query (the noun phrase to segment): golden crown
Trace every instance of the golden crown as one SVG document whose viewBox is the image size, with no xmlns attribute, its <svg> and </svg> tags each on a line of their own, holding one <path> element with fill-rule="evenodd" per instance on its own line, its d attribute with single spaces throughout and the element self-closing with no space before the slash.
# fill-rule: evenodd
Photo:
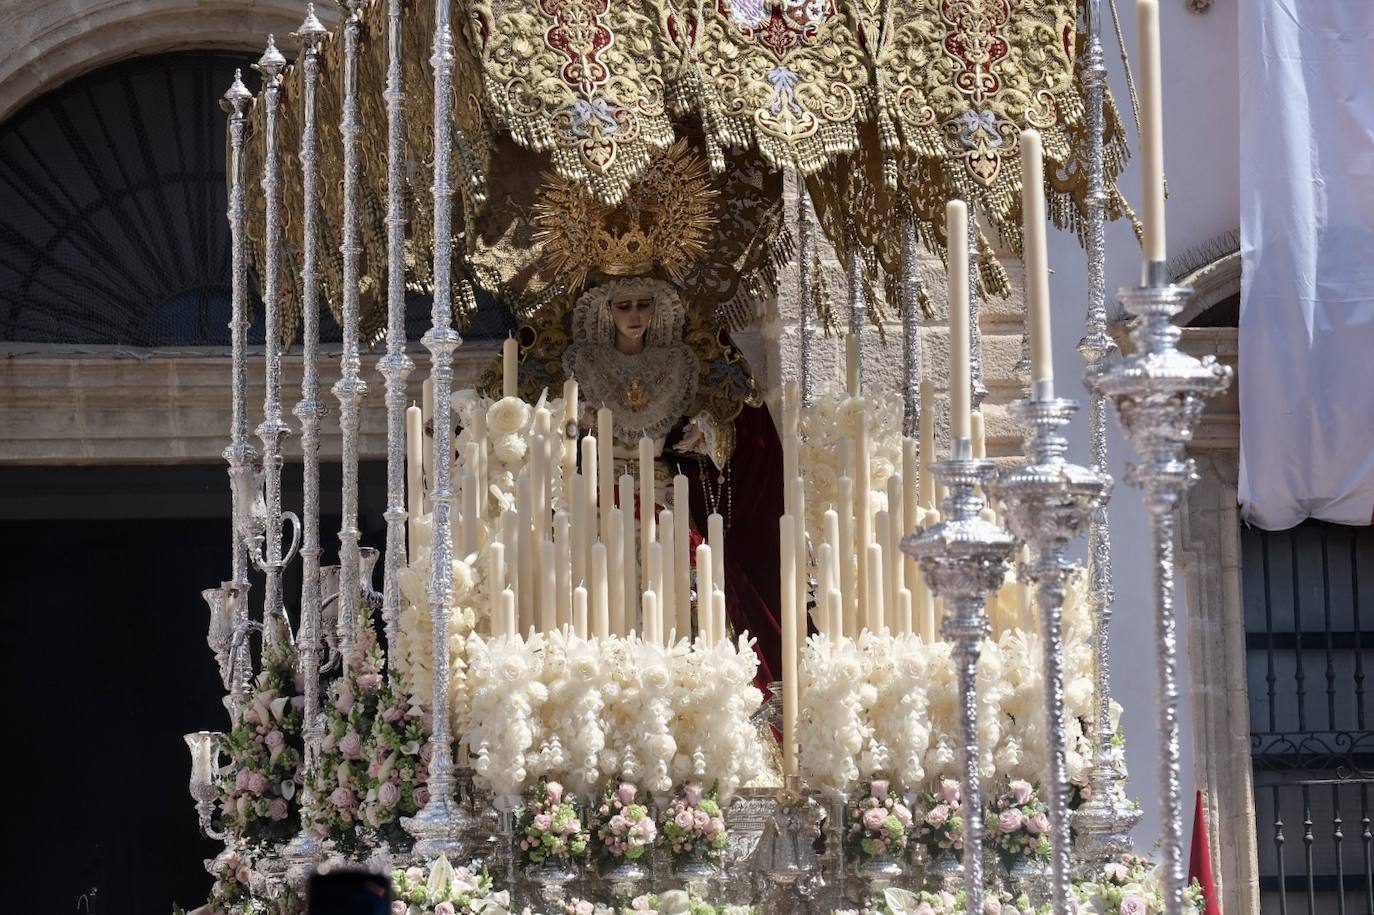
<svg viewBox="0 0 1374 915">
<path fill-rule="evenodd" d="M 606 206 L 574 182 L 557 175 L 546 175 L 533 211 L 538 230 L 534 236 L 554 270 L 569 277 L 573 287 L 580 287 L 592 271 L 611 276 L 640 276 L 658 271 L 670 278 L 679 279 L 701 259 L 716 221 L 713 204 L 716 196 L 705 161 L 681 139 L 660 153 L 630 188 L 619 206 Z"/>
</svg>

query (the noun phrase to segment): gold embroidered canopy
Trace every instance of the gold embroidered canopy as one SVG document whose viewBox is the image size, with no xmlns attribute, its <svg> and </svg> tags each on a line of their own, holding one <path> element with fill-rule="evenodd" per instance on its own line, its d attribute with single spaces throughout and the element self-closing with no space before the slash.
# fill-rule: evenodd
<svg viewBox="0 0 1374 915">
<path fill-rule="evenodd" d="M 943 254 L 942 213 L 948 199 L 967 199 L 1014 253 L 1020 253 L 1018 135 L 1027 126 L 1042 131 L 1052 213 L 1058 225 L 1079 227 L 1086 193 L 1085 98 L 1076 66 L 1078 0 L 455 0 L 454 136 L 459 175 L 460 236 L 452 240 L 467 277 L 512 303 L 521 317 L 576 293 L 575 282 L 545 261 L 533 217 L 551 188 L 579 190 L 605 208 L 619 207 L 674 141 L 686 140 L 708 165 L 721 200 L 733 210 L 717 222 L 726 244 L 713 239 L 691 295 L 721 323 L 748 310 L 741 299 L 765 287 L 785 238 L 781 238 L 780 172 L 791 169 L 806 178 L 825 234 L 843 256 L 852 250 L 866 258 L 870 278 L 899 275 L 898 223 L 914 219 L 926 246 Z M 363 109 L 362 299 L 364 336 L 374 338 L 383 324 L 386 163 L 386 2 L 375 0 L 364 7 L 359 87 Z M 432 252 L 428 156 L 432 137 L 432 87 L 428 65 L 433 15 L 428 3 L 416 3 L 404 10 L 409 240 L 406 259 L 409 287 L 427 290 Z M 338 175 L 342 41 L 327 45 L 319 93 L 322 175 Z M 325 295 L 337 305 L 340 196 L 338 181 L 324 180 Z M 1130 215 L 1114 183 L 1127 154 L 1121 126 L 1109 100 L 1106 159 L 1110 216 Z M 281 137 L 299 136 L 300 71 L 288 73 Z M 285 333 L 293 335 L 300 314 L 294 284 L 299 265 L 289 256 L 284 261 Z M 292 150 L 283 150 L 287 210 L 299 213 L 299 173 Z M 1006 293 L 1005 276 L 984 239 L 984 286 L 992 293 Z M 288 225 L 289 247 L 299 256 L 299 221 Z"/>
</svg>

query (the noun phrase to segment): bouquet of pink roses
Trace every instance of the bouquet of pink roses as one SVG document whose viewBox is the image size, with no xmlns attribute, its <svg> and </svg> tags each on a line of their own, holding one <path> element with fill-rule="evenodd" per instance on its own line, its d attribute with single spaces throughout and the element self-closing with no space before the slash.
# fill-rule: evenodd
<svg viewBox="0 0 1374 915">
<path fill-rule="evenodd" d="M 608 789 L 594 815 L 595 852 L 598 858 L 612 864 L 625 860 L 634 861 L 641 859 L 652 846 L 657 836 L 657 828 L 651 813 L 651 799 L 646 797 L 642 802 L 637 798 L 638 790 L 633 784 L 624 782 Z"/>
<path fill-rule="evenodd" d="M 727 844 L 728 837 L 714 787 L 704 794 L 700 783 L 689 782 L 683 786 L 679 794 L 666 808 L 663 814 L 660 842 L 669 848 L 674 857 L 680 859 L 700 856 L 713 863 L 719 863 L 721 853 Z"/>
<path fill-rule="evenodd" d="M 884 858 L 897 857 L 907 848 L 909 831 L 913 823 L 912 813 L 901 798 L 892 796 L 889 781 L 879 779 L 869 782 L 868 790 L 851 801 L 846 809 L 845 842 L 853 856 L 864 858 Z"/>
<path fill-rule="evenodd" d="M 949 853 L 962 853 L 964 823 L 961 808 L 961 789 L 959 781 L 944 778 L 937 790 L 921 796 L 924 812 L 914 831 L 916 841 L 925 848 L 932 858 L 937 858 Z"/>
<path fill-rule="evenodd" d="M 362 820 L 381 833 L 393 848 L 409 844 L 410 836 L 400 823 L 400 818 L 412 816 L 428 801 L 427 783 L 429 758 L 432 753 L 424 718 L 410 705 L 394 680 L 387 680 L 380 689 L 371 731 L 365 745 L 364 756 L 368 764 L 362 782 L 364 793 L 360 809 Z"/>
<path fill-rule="evenodd" d="M 989 831 L 995 847 L 1005 863 L 1009 866 L 1019 858 L 1028 857 L 1048 858 L 1050 849 L 1047 805 L 1040 800 L 1035 786 L 1025 780 L 1017 779 L 1010 782 L 1007 791 L 997 797 L 992 804 Z"/>
<path fill-rule="evenodd" d="M 554 858 L 557 863 L 567 864 L 585 857 L 589 849 L 590 836 L 584 828 L 570 795 L 565 795 L 562 785 L 557 782 L 541 780 L 531 800 L 523 809 L 517 830 L 522 836 L 519 845 L 520 855 L 526 864 L 541 865 Z"/>
<path fill-rule="evenodd" d="M 293 651 L 286 645 L 269 652 L 250 699 L 237 726 L 225 737 L 224 746 L 233 763 L 221 802 L 223 823 L 251 844 L 287 841 L 298 829 L 297 789 L 303 780 L 301 731 L 303 698 L 293 694 Z"/>
</svg>

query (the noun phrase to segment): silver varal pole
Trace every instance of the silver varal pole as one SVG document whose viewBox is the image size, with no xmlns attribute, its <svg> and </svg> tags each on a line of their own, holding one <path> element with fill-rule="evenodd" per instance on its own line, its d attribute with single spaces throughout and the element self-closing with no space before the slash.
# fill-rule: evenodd
<svg viewBox="0 0 1374 915">
<path fill-rule="evenodd" d="M 1114 596 L 1110 533 L 1106 498 L 1091 513 L 1088 535 L 1089 599 L 1094 621 L 1095 710 L 1092 728 L 1094 753 L 1090 785 L 1091 795 L 1074 813 L 1074 827 L 1077 838 L 1077 856 L 1087 876 L 1109 860 L 1131 850 L 1131 831 L 1142 815 L 1125 794 L 1121 752 L 1114 746 L 1111 720 L 1110 633 Z M 1088 39 L 1085 52 L 1083 77 L 1088 99 L 1087 112 L 1090 142 L 1088 168 L 1087 222 L 1088 304 L 1086 315 L 1086 331 L 1076 348 L 1085 360 L 1089 391 L 1089 467 L 1100 474 L 1107 473 L 1107 396 L 1092 384 L 1118 346 L 1107 331 L 1105 264 L 1105 69 L 1102 36 L 1101 0 L 1087 0 Z"/>
<path fill-rule="evenodd" d="M 384 562 L 383 607 L 388 651 L 395 653 L 399 635 L 400 597 L 398 570 L 407 560 L 405 530 L 408 517 L 405 495 L 405 431 L 406 381 L 415 366 L 406 353 L 405 300 L 405 245 L 406 223 L 404 207 L 406 157 L 405 153 L 404 84 L 402 50 L 402 0 L 389 0 L 389 57 L 388 83 L 385 95 L 388 118 L 388 206 L 386 220 L 388 236 L 388 318 L 387 353 L 380 361 L 379 368 L 385 380 L 387 419 L 387 507 L 384 515 L 387 525 L 386 552 Z"/>
<path fill-rule="evenodd" d="M 859 393 L 863 392 L 863 332 L 867 319 L 867 304 L 864 291 L 864 265 L 862 257 L 858 250 L 858 237 L 857 230 L 851 226 L 849 231 L 848 284 L 849 299 L 848 332 L 856 341 L 855 354 Z"/>
<path fill-rule="evenodd" d="M 973 459 L 970 440 L 957 439 L 951 459 L 930 465 L 937 482 L 947 487 L 948 494 L 942 505 L 942 521 L 923 531 L 906 535 L 901 542 L 902 551 L 920 562 L 924 579 L 947 606 L 941 635 L 952 644 L 958 682 L 962 747 L 962 806 L 965 838 L 963 857 L 967 912 L 983 913 L 984 874 L 984 820 L 980 773 L 981 745 L 977 691 L 977 672 L 982 642 L 990 631 L 985 609 L 987 597 L 1001 586 L 1016 544 L 1011 533 L 979 516 L 985 504 L 978 491 L 995 472 L 994 462 Z"/>
<path fill-rule="evenodd" d="M 282 245 L 282 212 L 277 137 L 281 90 L 281 77 L 286 61 L 269 35 L 267 48 L 255 67 L 263 74 L 264 122 L 264 160 L 262 184 L 265 200 L 265 257 L 263 282 L 265 363 L 264 419 L 256 431 L 262 443 L 265 492 L 265 553 L 261 563 L 265 576 L 263 622 L 263 654 L 272 650 L 284 639 L 290 639 L 290 629 L 284 606 L 281 578 L 285 563 L 282 551 L 281 534 L 283 518 L 281 489 L 282 439 L 291 431 L 282 416 L 282 399 L 280 258 Z"/>
<path fill-rule="evenodd" d="M 349 0 L 344 28 L 344 94 L 340 129 L 343 149 L 343 197 L 342 290 L 343 331 L 340 379 L 332 387 L 339 404 L 342 447 L 342 493 L 340 539 L 340 588 L 338 622 L 338 641 L 345 669 L 350 665 L 357 630 L 361 590 L 358 515 L 358 446 L 360 402 L 368 388 L 360 373 L 359 334 L 359 273 L 361 252 L 358 205 L 360 168 L 357 76 L 361 26 L 360 18 L 361 0 Z"/>
<path fill-rule="evenodd" d="M 919 266 L 919 245 L 915 220 L 907 220 L 903 226 L 902 268 L 903 276 L 903 358 L 904 378 L 903 401 L 903 435 L 912 439 L 918 435 L 919 420 L 920 350 L 919 297 L 920 289 Z"/>
<path fill-rule="evenodd" d="M 1169 283 L 1166 263 L 1159 260 L 1146 264 L 1146 284 L 1117 293 L 1127 313 L 1139 319 L 1131 334 L 1135 352 L 1093 378 L 1095 389 L 1113 400 L 1121 427 L 1141 458 L 1128 469 L 1128 481 L 1142 489 L 1152 525 L 1157 664 L 1158 714 L 1157 726 L 1162 746 L 1159 775 L 1162 812 L 1161 839 L 1165 910 L 1168 915 L 1182 915 L 1186 882 L 1183 855 L 1183 801 L 1180 770 L 1181 755 L 1178 717 L 1177 620 L 1174 599 L 1174 543 L 1178 510 L 1186 492 L 1197 478 L 1193 462 L 1185 453 L 1207 398 L 1225 391 L 1233 373 L 1210 356 L 1200 360 L 1177 349 L 1181 330 L 1171 322 L 1192 295 L 1192 289 Z"/>
<path fill-rule="evenodd" d="M 301 42 L 304 82 L 302 131 L 300 145 L 303 196 L 302 335 L 303 369 L 300 400 L 292 411 L 301 423 L 303 472 L 301 629 L 297 641 L 298 659 L 304 682 L 304 778 L 302 810 L 312 805 L 309 796 L 315 778 L 324 730 L 319 691 L 321 592 L 320 586 L 319 473 L 319 445 L 320 423 L 326 407 L 319 399 L 319 301 L 318 232 L 319 197 L 316 98 L 320 70 L 319 51 L 327 31 L 315 14 L 313 3 L 307 3 L 307 15 L 295 35 Z M 323 858 L 325 850 L 313 828 L 306 823 L 281 853 L 293 866 L 288 878 L 295 884 L 309 872 L 309 867 Z"/>
<path fill-rule="evenodd" d="M 1062 615 L 1068 582 L 1075 568 L 1067 557 L 1067 546 L 1081 534 L 1093 509 L 1106 495 L 1111 481 L 1091 470 L 1066 461 L 1068 443 L 1061 431 L 1077 408 L 1077 403 L 1053 397 L 1051 381 L 1036 381 L 1031 399 L 1014 405 L 1012 411 L 1026 429 L 1026 464 L 1006 471 L 988 485 L 992 494 L 1004 503 L 1010 530 L 1031 549 L 1027 576 L 1035 584 L 1041 619 L 1049 758 L 1047 785 L 1051 840 L 1052 900 L 1055 915 L 1068 915 L 1072 910 L 1071 884 L 1072 872 L 1069 790 L 1066 756 L 1066 725 Z"/>
<path fill-rule="evenodd" d="M 815 247 L 815 230 L 805 178 L 799 173 L 794 173 L 797 191 L 798 259 L 799 272 L 798 279 L 800 358 L 800 392 L 802 405 L 808 407 L 814 403 L 814 342 L 812 269 Z"/>
<path fill-rule="evenodd" d="M 472 828 L 472 818 L 455 799 L 449 704 L 449 609 L 453 594 L 452 565 L 453 553 L 451 468 L 452 446 L 451 400 L 453 376 L 452 361 L 462 339 L 452 323 L 452 278 L 451 245 L 442 242 L 452 237 L 452 105 L 454 50 L 449 0 L 437 0 L 432 61 L 434 72 L 434 129 L 433 170 L 434 238 L 432 326 L 422 339 L 431 356 L 434 391 L 434 461 L 431 605 L 433 636 L 433 751 L 429 771 L 430 800 L 420 812 L 402 823 L 416 839 L 415 854 L 427 857 L 443 854 L 457 858 L 467 850 L 463 835 Z"/>
<path fill-rule="evenodd" d="M 232 568 L 230 593 L 233 601 L 233 620 L 230 632 L 246 632 L 249 605 L 248 548 L 244 540 L 254 487 L 254 465 L 259 453 L 249 440 L 247 404 L 247 336 L 249 324 L 247 300 L 246 213 L 243 148 L 247 112 L 252 102 L 252 95 L 243 84 L 240 71 L 236 71 L 233 83 L 223 96 L 223 105 L 228 115 L 230 194 L 227 214 L 231 238 L 231 321 L 232 383 L 231 441 L 222 454 L 228 463 L 231 483 Z M 245 636 L 230 653 L 227 686 L 231 694 L 226 701 L 233 719 L 247 698 L 251 664 L 248 640 Z"/>
<path fill-rule="evenodd" d="M 981 411 L 981 405 L 989 393 L 983 379 L 981 317 L 982 299 L 977 220 L 974 208 L 970 206 L 968 226 L 969 278 L 971 408 L 975 411 Z"/>
</svg>

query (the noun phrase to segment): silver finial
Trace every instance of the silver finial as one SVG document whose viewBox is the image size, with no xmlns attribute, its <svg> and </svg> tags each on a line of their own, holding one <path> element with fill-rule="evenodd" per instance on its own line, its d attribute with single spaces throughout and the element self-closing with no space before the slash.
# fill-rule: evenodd
<svg viewBox="0 0 1374 915">
<path fill-rule="evenodd" d="M 308 47 L 312 47 L 328 34 L 328 30 L 317 17 L 313 2 L 308 2 L 305 19 L 292 35 Z"/>
<path fill-rule="evenodd" d="M 236 68 L 233 82 L 222 97 L 222 108 L 227 112 L 251 101 L 253 96 L 242 81 L 242 70 Z"/>
<path fill-rule="evenodd" d="M 274 35 L 269 34 L 266 48 L 262 56 L 253 67 L 270 80 L 275 80 L 286 66 L 287 61 L 277 48 L 275 44 Z"/>
</svg>

